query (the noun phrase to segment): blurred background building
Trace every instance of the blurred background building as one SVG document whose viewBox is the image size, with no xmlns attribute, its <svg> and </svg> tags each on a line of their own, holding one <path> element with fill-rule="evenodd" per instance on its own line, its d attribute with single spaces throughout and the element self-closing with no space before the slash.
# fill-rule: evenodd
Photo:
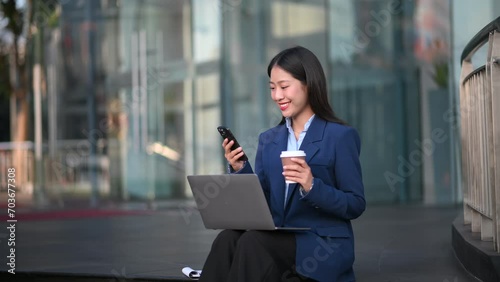
<svg viewBox="0 0 500 282">
<path fill-rule="evenodd" d="M 35 1 L 31 2 L 35 32 L 26 49 L 31 88 L 26 98 L 29 106 L 27 140 L 21 144 L 0 143 L 0 165 L 4 171 L 15 163 L 15 151 L 22 151 L 23 167 L 19 168 L 20 195 L 69 208 L 76 202 L 95 206 L 107 203 L 150 202 L 192 197 L 185 176 L 191 174 L 217 174 L 225 172 L 225 160 L 216 126 L 223 124 L 230 126 L 253 164 L 259 133 L 277 124 L 281 118 L 279 110 L 271 101 L 266 70 L 269 60 L 282 49 L 297 45 L 311 49 L 319 58 L 326 72 L 331 101 L 337 114 L 358 130 L 362 141 L 361 159 L 367 201 L 372 204 L 408 204 L 449 205 L 461 203 L 460 144 L 457 119 L 460 56 L 465 45 L 475 33 L 500 14 L 500 2 L 495 0 L 468 1 L 464 0 L 310 0 L 143 0 Z M 2 100 L 2 141 L 9 141 L 19 128 L 16 118 L 16 104 L 12 98 Z M 3 190 L 6 179 L 0 179 Z"/>
</svg>

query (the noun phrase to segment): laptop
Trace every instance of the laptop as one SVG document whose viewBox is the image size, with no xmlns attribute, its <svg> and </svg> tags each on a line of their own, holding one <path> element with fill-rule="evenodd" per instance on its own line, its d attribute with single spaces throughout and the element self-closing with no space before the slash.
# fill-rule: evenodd
<svg viewBox="0 0 500 282">
<path fill-rule="evenodd" d="M 188 175 L 187 178 L 206 229 L 224 229 L 247 230 L 308 230 L 311 228 L 303 227 L 276 227 L 273 220 L 271 213 L 257 175 L 255 174 L 224 174 L 220 175 Z"/>
</svg>

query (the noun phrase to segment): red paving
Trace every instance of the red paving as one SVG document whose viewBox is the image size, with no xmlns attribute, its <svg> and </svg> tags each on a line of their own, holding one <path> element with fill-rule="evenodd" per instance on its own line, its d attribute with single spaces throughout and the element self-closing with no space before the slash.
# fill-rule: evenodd
<svg viewBox="0 0 500 282">
<path fill-rule="evenodd" d="M 52 220 L 72 219 L 105 217 L 116 216 L 138 215 L 145 214 L 150 214 L 151 211 L 123 210 L 97 209 L 84 209 L 68 210 L 46 211 L 41 211 L 18 213 L 15 218 L 9 218 L 7 211 L 7 207 L 0 207 L 4 212 L 0 217 L 0 221 L 5 221 L 11 219 L 16 219 L 20 221 Z"/>
</svg>

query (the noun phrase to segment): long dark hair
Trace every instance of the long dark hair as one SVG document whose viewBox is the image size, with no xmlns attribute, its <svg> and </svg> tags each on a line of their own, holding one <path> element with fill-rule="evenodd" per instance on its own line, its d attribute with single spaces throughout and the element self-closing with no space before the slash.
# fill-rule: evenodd
<svg viewBox="0 0 500 282">
<path fill-rule="evenodd" d="M 317 57 L 309 50 L 300 46 L 296 46 L 282 51 L 275 56 L 270 62 L 267 69 L 268 75 L 270 78 L 271 71 L 274 66 L 278 66 L 306 85 L 308 97 L 308 101 L 314 113 L 321 118 L 328 121 L 346 125 L 346 122 L 337 117 L 329 103 L 328 98 L 325 74 L 321 65 Z M 285 123 L 285 118 L 283 117 L 280 123 L 281 124 Z"/>
</svg>

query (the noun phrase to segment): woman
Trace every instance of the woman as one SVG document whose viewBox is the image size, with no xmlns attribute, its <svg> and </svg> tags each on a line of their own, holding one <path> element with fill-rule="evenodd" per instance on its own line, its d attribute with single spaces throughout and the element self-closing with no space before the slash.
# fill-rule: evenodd
<svg viewBox="0 0 500 282">
<path fill-rule="evenodd" d="M 225 230 L 216 237 L 204 266 L 200 282 L 279 281 L 355 281 L 352 265 L 354 261 L 354 238 L 350 221 L 360 216 L 365 209 L 364 191 L 359 160 L 360 140 L 357 131 L 336 117 L 328 102 L 325 76 L 319 60 L 311 51 L 302 47 L 295 47 L 281 51 L 271 61 L 267 69 L 270 80 L 271 97 L 282 112 L 283 118 L 279 125 L 266 131 L 260 135 L 254 170 L 248 162 L 237 160 L 244 154 L 241 147 L 231 151 L 232 141 L 224 140 L 222 144 L 232 173 L 254 173 L 258 175 L 272 213 L 276 226 L 308 226 L 312 231 L 285 232 L 281 231 L 247 231 Z M 293 165 L 281 166 L 280 151 L 300 150 L 306 151 L 306 160 L 296 158 Z M 285 180 L 294 181 L 298 184 L 286 184 Z"/>
</svg>

